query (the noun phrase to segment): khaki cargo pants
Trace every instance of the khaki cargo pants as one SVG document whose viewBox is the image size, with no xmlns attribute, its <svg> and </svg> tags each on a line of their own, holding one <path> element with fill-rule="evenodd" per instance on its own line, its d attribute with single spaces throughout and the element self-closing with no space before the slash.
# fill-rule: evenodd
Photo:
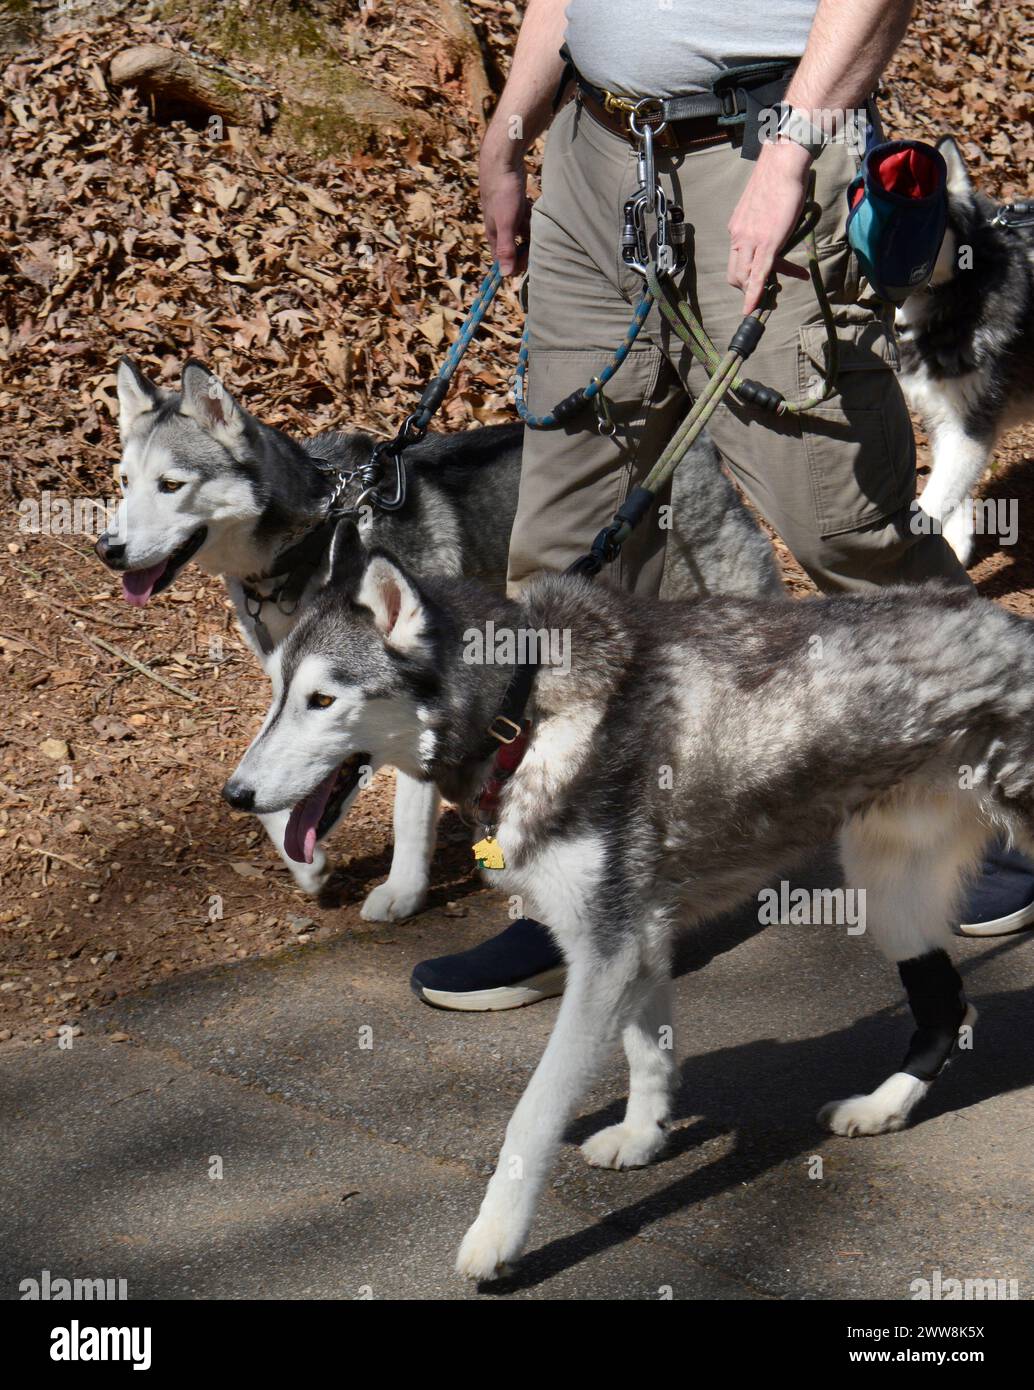
<svg viewBox="0 0 1034 1390">
<path fill-rule="evenodd" d="M 859 168 L 856 155 L 844 144 L 832 144 L 815 160 L 816 196 L 823 210 L 817 233 L 823 278 L 837 319 L 841 350 L 839 393 L 811 414 L 778 418 L 734 403 L 721 403 L 707 426 L 734 478 L 823 591 L 852 590 L 941 576 L 965 585 L 966 576 L 942 536 L 912 532 L 909 507 L 916 491 L 913 431 L 896 375 L 896 346 L 875 302 L 863 299 L 845 237 L 846 187 Z M 642 290 L 642 279 L 620 261 L 620 211 L 637 184 L 633 149 L 572 101 L 560 112 L 548 137 L 540 196 L 532 215 L 529 292 L 529 407 L 539 415 L 594 377 L 622 339 Z M 591 409 L 560 430 L 525 432 L 521 488 L 509 555 L 510 592 L 540 570 L 561 570 L 586 550 L 634 485 L 642 482 L 707 377 L 654 308 L 629 356 L 607 388 L 618 430 L 612 438 L 598 434 Z M 685 211 L 691 253 L 682 291 L 721 351 L 742 319 L 742 293 L 726 283 L 729 219 L 754 167 L 727 144 L 673 156 L 657 151 L 658 174 Z M 825 335 L 811 283 L 783 277 L 778 306 L 744 373 L 796 400 L 807 397 L 820 373 Z M 662 578 L 666 532 L 651 515 L 642 523 L 607 576 L 622 587 L 655 595 Z"/>
</svg>

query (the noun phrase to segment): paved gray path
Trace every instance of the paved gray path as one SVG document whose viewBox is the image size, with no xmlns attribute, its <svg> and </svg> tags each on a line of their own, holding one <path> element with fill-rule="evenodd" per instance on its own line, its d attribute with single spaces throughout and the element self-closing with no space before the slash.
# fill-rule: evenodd
<svg viewBox="0 0 1034 1390">
<path fill-rule="evenodd" d="M 131 1297 L 321 1297 L 450 1298 L 477 1296 L 451 1272 L 454 1250 L 477 1208 L 506 1120 L 545 1043 L 558 1001 L 502 1015 L 456 1015 L 421 1007 L 407 989 L 408 967 L 419 957 L 473 944 L 501 921 L 496 900 L 472 894 L 465 919 L 429 914 L 407 924 L 186 977 L 86 1017 L 87 1032 L 68 1053 L 53 1046 L 8 1053 L 0 1065 L 4 1176 L 0 1196 L 0 1297 L 16 1297 L 19 1280 L 38 1274 L 126 1277 Z M 867 941 L 830 927 L 758 927 L 743 913 L 684 942 L 677 991 L 683 1061 L 676 1130 L 664 1160 L 647 1171 L 615 1174 L 587 1169 L 575 1146 L 596 1128 L 619 1118 L 626 1077 L 616 1056 L 573 1124 L 518 1274 L 488 1297 L 674 1299 L 908 1297 L 911 1279 L 933 1275 L 1018 1279 L 1021 1299 L 1034 1295 L 1033 936 L 960 944 L 959 956 L 981 1018 L 974 1051 L 951 1068 L 909 1132 L 852 1141 L 822 1134 L 813 1120 L 820 1103 L 876 1084 L 901 1055 L 909 1030 L 893 972 Z M 213 1155 L 222 1159 L 222 1179 L 208 1176 Z"/>
</svg>

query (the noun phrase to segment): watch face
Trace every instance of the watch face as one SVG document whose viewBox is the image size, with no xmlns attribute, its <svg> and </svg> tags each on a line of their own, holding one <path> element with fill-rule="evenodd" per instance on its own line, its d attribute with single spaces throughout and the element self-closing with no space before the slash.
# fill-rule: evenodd
<svg viewBox="0 0 1034 1390">
<path fill-rule="evenodd" d="M 789 139 L 805 148 L 814 155 L 824 148 L 826 140 L 822 131 L 814 126 L 805 112 L 797 110 L 785 103 L 780 103 L 777 135 Z"/>
</svg>

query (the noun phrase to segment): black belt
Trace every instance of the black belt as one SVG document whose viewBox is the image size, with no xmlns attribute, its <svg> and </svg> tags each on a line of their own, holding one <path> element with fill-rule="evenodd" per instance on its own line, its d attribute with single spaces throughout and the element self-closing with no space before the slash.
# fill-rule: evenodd
<svg viewBox="0 0 1034 1390">
<path fill-rule="evenodd" d="M 762 111 L 783 99 L 797 65 L 796 59 L 778 59 L 726 69 L 715 76 L 710 93 L 698 93 L 665 98 L 628 98 L 614 94 L 592 83 L 579 72 L 565 43 L 560 50 L 565 66 L 554 98 L 553 109 L 557 110 L 571 81 L 575 82 L 581 94 L 596 106 L 595 116 L 602 112 L 612 119 L 603 122 L 626 135 L 631 135 L 629 119 L 634 112 L 640 125 L 646 120 L 655 126 L 665 122 L 670 128 L 687 122 L 704 124 L 711 119 L 717 127 L 740 127 L 743 133 L 743 155 L 755 159 L 760 148 L 756 127 Z"/>
<path fill-rule="evenodd" d="M 660 127 L 654 141 L 656 148 L 669 151 L 673 149 L 683 151 L 696 147 L 730 142 L 734 136 L 732 127 L 721 123 L 714 115 L 666 122 Z M 627 120 L 621 113 L 608 110 L 604 103 L 588 93 L 579 91 L 578 100 L 595 121 L 609 131 L 629 141 L 633 139 Z"/>
</svg>

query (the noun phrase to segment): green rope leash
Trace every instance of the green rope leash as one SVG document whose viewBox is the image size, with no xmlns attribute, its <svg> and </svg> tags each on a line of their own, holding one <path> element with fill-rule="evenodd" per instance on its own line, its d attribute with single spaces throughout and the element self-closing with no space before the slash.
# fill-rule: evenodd
<svg viewBox="0 0 1034 1390">
<path fill-rule="evenodd" d="M 674 332 L 707 371 L 709 380 L 642 485 L 633 489 L 610 525 L 596 537 L 591 552 L 573 563 L 567 572 L 593 576 L 616 558 L 635 526 L 641 521 L 698 437 L 725 395 L 732 391 L 742 403 L 770 410 L 777 415 L 802 414 L 817 407 L 835 393 L 839 362 L 839 347 L 834 316 L 821 278 L 815 230 L 821 210 L 809 195 L 802 217 L 781 256 L 803 242 L 806 246 L 810 278 L 826 332 L 827 346 L 825 368 L 820 389 L 801 402 L 790 402 L 773 389 L 740 376 L 738 368 L 754 350 L 775 307 L 778 294 L 778 282 L 773 274 L 757 309 L 742 321 L 725 353 L 721 355 L 684 298 L 679 297 L 670 283 L 660 277 L 652 266 L 647 266 L 647 288 Z"/>
</svg>

